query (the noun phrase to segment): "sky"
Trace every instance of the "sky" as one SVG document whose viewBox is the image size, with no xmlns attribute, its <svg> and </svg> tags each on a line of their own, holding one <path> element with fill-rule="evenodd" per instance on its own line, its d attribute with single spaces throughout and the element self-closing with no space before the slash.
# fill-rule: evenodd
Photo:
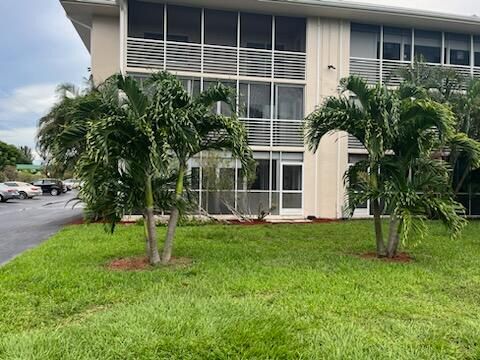
<svg viewBox="0 0 480 360">
<path fill-rule="evenodd" d="M 90 64 L 89 54 L 66 16 L 58 0 L 0 0 L 0 13 L 2 17 L 0 25 L 0 140 L 11 144 L 35 147 L 35 137 L 38 121 L 56 101 L 55 89 L 58 84 L 69 82 L 81 86 L 88 75 L 88 68 Z M 480 0 L 474 0 L 365 0 L 356 0 L 363 2 L 428 10 L 467 15 L 480 14 Z"/>
</svg>

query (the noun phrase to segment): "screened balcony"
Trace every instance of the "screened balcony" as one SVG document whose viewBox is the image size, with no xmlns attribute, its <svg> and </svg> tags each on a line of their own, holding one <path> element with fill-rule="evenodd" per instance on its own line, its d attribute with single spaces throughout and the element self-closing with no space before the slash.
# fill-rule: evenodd
<svg viewBox="0 0 480 360">
<path fill-rule="evenodd" d="M 128 32 L 126 58 L 127 70 L 133 71 L 150 70 L 168 70 L 180 72 L 189 72 L 232 76 L 277 79 L 305 80 L 306 62 L 305 48 L 306 36 L 306 19 L 234 12 L 169 5 L 139 0 L 128 0 Z"/>
<path fill-rule="evenodd" d="M 459 34 L 407 28 L 398 28 L 383 26 L 351 23 L 350 73 L 364 77 L 369 83 L 374 84 L 380 82 L 392 86 L 398 86 L 402 80 L 398 69 L 411 67 L 415 60 L 420 60 L 433 67 L 440 66 L 449 67 L 454 69 L 465 78 L 480 76 L 480 38 L 469 34 Z"/>
</svg>

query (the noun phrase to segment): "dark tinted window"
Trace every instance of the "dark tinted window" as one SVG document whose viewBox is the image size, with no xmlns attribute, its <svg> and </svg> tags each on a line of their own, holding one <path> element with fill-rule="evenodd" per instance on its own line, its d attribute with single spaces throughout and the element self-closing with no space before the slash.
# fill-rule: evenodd
<svg viewBox="0 0 480 360">
<path fill-rule="evenodd" d="M 280 17 L 280 16 L 275 18 L 275 27 L 276 31 L 275 40 L 275 50 L 284 51 L 305 52 L 306 42 L 306 18 Z"/>
<path fill-rule="evenodd" d="M 267 15 L 241 13 L 241 47 L 261 49 L 272 49 L 272 17 Z"/>
<path fill-rule="evenodd" d="M 271 108 L 271 84 L 253 83 L 240 83 L 240 113 L 242 117 L 253 118 L 261 118 L 266 119 L 270 118 Z"/>
<path fill-rule="evenodd" d="M 383 58 L 387 60 L 396 60 L 411 61 L 411 51 L 412 33 L 410 29 L 394 28 L 389 27 L 385 27 L 384 30 Z"/>
<path fill-rule="evenodd" d="M 431 63 L 441 63 L 441 51 L 442 37 L 441 33 L 428 31 L 415 30 L 415 57 L 420 60 Z"/>
<path fill-rule="evenodd" d="M 196 190 L 200 189 L 200 168 L 198 167 L 192 167 L 191 170 L 191 185 L 192 189 Z"/>
<path fill-rule="evenodd" d="M 449 64 L 460 65 L 470 65 L 470 59 L 471 39 L 469 35 L 447 33 L 445 36 L 445 63 Z"/>
<path fill-rule="evenodd" d="M 474 36 L 474 65 L 480 67 L 480 37 L 478 36 Z"/>
<path fill-rule="evenodd" d="M 284 85 L 277 85 L 276 94 L 276 118 L 286 120 L 302 120 L 304 117 L 304 102 L 303 95 L 304 91 L 303 87 Z"/>
<path fill-rule="evenodd" d="M 211 10 L 205 9 L 205 44 L 218 45 L 237 47 L 238 14 L 233 12 Z"/>
<path fill-rule="evenodd" d="M 255 179 L 251 185 L 249 189 L 256 190 L 269 190 L 270 186 L 270 160 L 257 160 L 256 175 Z"/>
<path fill-rule="evenodd" d="M 176 6 L 169 6 L 167 8 L 167 39 L 170 41 L 200 43 L 201 37 L 201 11 L 199 8 L 195 8 Z"/>
<path fill-rule="evenodd" d="M 164 5 L 149 2 L 145 2 L 138 0 L 129 0 L 128 5 L 128 36 L 133 37 L 152 39 L 164 40 Z"/>
</svg>

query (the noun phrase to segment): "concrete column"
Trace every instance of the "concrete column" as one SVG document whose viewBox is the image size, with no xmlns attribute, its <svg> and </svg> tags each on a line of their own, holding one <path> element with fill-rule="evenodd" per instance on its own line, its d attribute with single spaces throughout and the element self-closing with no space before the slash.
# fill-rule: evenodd
<svg viewBox="0 0 480 360">
<path fill-rule="evenodd" d="M 349 74 L 350 24 L 342 20 L 317 18 L 309 18 L 307 22 L 307 75 L 306 98 L 306 113 L 309 114 L 327 98 L 338 94 L 338 83 L 341 78 Z M 343 177 L 348 165 L 348 138 L 346 133 L 337 132 L 323 138 L 316 153 L 306 152 L 305 157 L 305 216 L 313 215 L 322 218 L 342 218 L 345 201 L 345 191 L 343 183 Z"/>
<path fill-rule="evenodd" d="M 94 16 L 92 20 L 91 41 L 91 64 L 94 83 L 97 85 L 102 82 L 110 76 L 116 73 L 120 72 L 120 22 L 118 17 L 102 16 Z"/>
</svg>

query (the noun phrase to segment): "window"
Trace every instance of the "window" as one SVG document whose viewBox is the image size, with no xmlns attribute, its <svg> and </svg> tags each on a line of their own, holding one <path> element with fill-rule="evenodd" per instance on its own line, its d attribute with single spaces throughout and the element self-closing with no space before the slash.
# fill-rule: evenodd
<svg viewBox="0 0 480 360">
<path fill-rule="evenodd" d="M 218 190 L 234 190 L 235 186 L 235 167 L 227 168 L 219 168 Z"/>
<path fill-rule="evenodd" d="M 164 40 L 164 5 L 156 3 L 146 2 L 138 0 L 128 0 L 128 36 L 149 39 Z"/>
<path fill-rule="evenodd" d="M 200 79 L 191 78 L 180 78 L 179 80 L 181 81 L 184 88 L 187 92 L 188 94 L 192 96 L 196 96 L 200 94 Z"/>
<path fill-rule="evenodd" d="M 356 57 L 374 59 L 379 59 L 380 26 L 365 25 L 363 24 L 357 24 L 353 23 L 351 26 L 351 56 Z"/>
<path fill-rule="evenodd" d="M 261 159 L 256 161 L 257 165 L 255 171 L 255 180 L 251 183 L 250 188 L 252 190 L 270 190 L 270 160 L 265 160 Z"/>
<path fill-rule="evenodd" d="M 264 49 L 272 50 L 272 17 L 267 15 L 241 13 L 241 47 L 247 48 Z"/>
<path fill-rule="evenodd" d="M 415 56 L 418 60 L 422 60 L 429 63 L 441 63 L 441 56 L 442 36 L 440 32 L 423 31 L 419 30 L 415 30 Z"/>
<path fill-rule="evenodd" d="M 198 167 L 192 167 L 191 170 L 190 176 L 191 188 L 194 190 L 199 190 L 200 188 L 200 168 Z"/>
<path fill-rule="evenodd" d="M 289 120 L 302 120 L 304 117 L 304 115 L 303 87 L 290 86 L 286 85 L 276 85 L 276 119 Z"/>
<path fill-rule="evenodd" d="M 474 65 L 480 67 L 480 36 L 474 36 Z"/>
<path fill-rule="evenodd" d="M 445 63 L 455 65 L 470 65 L 470 57 L 471 39 L 469 35 L 447 33 L 445 35 Z"/>
<path fill-rule="evenodd" d="M 385 27 L 384 30 L 383 57 L 384 59 L 389 60 L 396 60 L 411 61 L 411 55 L 412 31 L 408 29 Z"/>
<path fill-rule="evenodd" d="M 178 6 L 167 6 L 167 40 L 172 41 L 194 43 L 201 43 L 201 10 L 197 8 L 184 7 Z"/>
<path fill-rule="evenodd" d="M 275 18 L 275 49 L 281 51 L 304 52 L 306 51 L 306 22 L 305 18 L 280 17 L 280 16 Z"/>
<path fill-rule="evenodd" d="M 271 116 L 271 84 L 249 83 L 240 83 L 240 116 L 250 118 L 269 119 Z"/>
<path fill-rule="evenodd" d="M 237 47 L 237 31 L 238 13 L 214 10 L 205 9 L 205 44 Z"/>
<path fill-rule="evenodd" d="M 215 80 L 207 80 L 205 81 L 204 82 L 204 88 L 207 89 L 211 87 L 215 86 L 220 83 L 234 90 L 236 90 L 236 83 L 232 81 L 228 81 L 222 80 L 223 81 Z M 214 113 L 221 114 L 227 116 L 233 115 L 230 106 L 225 103 L 221 102 L 217 102 L 219 103 L 215 104 L 213 109 Z"/>
</svg>

